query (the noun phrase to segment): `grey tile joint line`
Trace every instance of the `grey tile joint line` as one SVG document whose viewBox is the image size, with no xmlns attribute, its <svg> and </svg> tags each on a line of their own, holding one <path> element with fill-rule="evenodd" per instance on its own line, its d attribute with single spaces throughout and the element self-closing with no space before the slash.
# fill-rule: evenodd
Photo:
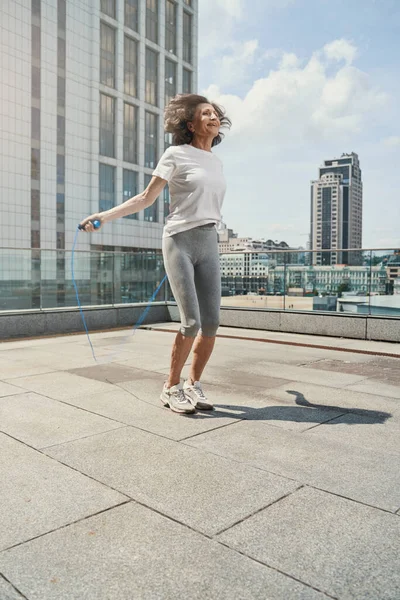
<svg viewBox="0 0 400 600">
<path fill-rule="evenodd" d="M 231 426 L 246 420 L 245 418 L 239 418 L 234 421 L 235 422 L 229 423 L 228 423 L 214 427 L 205 431 L 202 431 L 192 435 L 182 438 L 179 439 L 178 442 L 184 442 L 191 439 L 201 435 L 205 435 L 205 434 Z M 209 417 L 212 418 L 214 417 Z"/>
<path fill-rule="evenodd" d="M 303 581 L 288 573 L 274 566 L 255 558 L 236 548 L 233 548 L 226 543 L 218 541 L 219 544 L 229 549 L 234 551 L 240 555 L 249 559 L 263 566 L 271 569 L 313 590 L 322 594 L 328 598 L 332 600 L 340 600 L 338 597 L 330 595 L 330 594 Z"/>
<path fill-rule="evenodd" d="M 252 513 L 240 519 L 234 523 L 228 526 L 214 534 L 213 538 L 218 538 L 216 537 L 220 535 L 253 517 L 259 513 L 267 509 L 288 497 L 297 492 L 307 486 L 303 484 L 278 498 L 275 500 L 256 510 Z"/>
<path fill-rule="evenodd" d="M 305 433 L 316 428 L 336 420 L 350 413 L 353 414 L 352 411 L 349 410 L 329 419 L 320 422 L 315 424 L 308 428 L 302 431 L 301 433 Z"/>
<path fill-rule="evenodd" d="M 28 600 L 29 600 L 11 581 L 2 573 L 0 571 L 0 578 L 3 578 L 23 599 Z"/>
<path fill-rule="evenodd" d="M 51 445 L 38 448 L 39 451 L 42 451 L 57 447 L 62 445 L 71 443 L 90 438 L 103 433 L 109 433 L 107 432 L 117 431 L 121 429 L 125 429 L 129 427 L 129 425 L 121 425 L 121 427 L 118 427 L 100 432 L 95 433 L 65 441 L 63 442 L 52 444 Z"/>
<path fill-rule="evenodd" d="M 6 436 L 22 444 L 28 448 L 55 462 L 64 466 L 97 483 L 105 488 L 112 490 L 130 500 L 132 499 L 129 495 L 103 482 L 98 480 L 93 477 L 66 463 L 64 463 L 60 460 L 47 454 L 39 449 L 34 447 L 27 443 L 5 432 L 1 432 Z"/>
<path fill-rule="evenodd" d="M 101 413 L 97 413 L 91 410 L 86 409 L 75 405 L 68 402 L 64 400 L 55 399 L 42 393 L 38 394 L 39 395 L 55 402 L 58 402 L 62 404 L 82 411 L 100 417 L 104 418 L 117 423 L 121 424 L 121 428 L 126 427 L 139 430 L 156 436 L 171 441 L 176 441 L 172 439 L 157 433 L 153 433 L 153 432 L 122 421 L 120 421 L 112 417 L 102 415 Z M 163 408 L 158 406 L 152 405 L 154 408 L 163 410 Z M 34 450 L 38 450 L 38 448 L 26 444 Z M 27 390 L 26 390 L 25 393 L 37 393 Z M 101 433 L 108 433 L 106 432 L 101 432 L 93 435 L 101 435 Z M 18 441 L 22 441 L 17 438 L 13 438 Z M 131 393 L 127 390 L 124 390 L 128 393 Z M 112 429 L 107 431 L 113 431 Z M 63 443 L 69 443 L 68 441 Z M 77 440 L 81 438 L 77 438 Z"/>
<path fill-rule="evenodd" d="M 387 514 L 395 515 L 396 513 L 390 510 L 375 506 L 331 491 L 306 483 L 302 483 L 296 479 L 258 466 L 253 464 L 240 461 L 231 457 L 227 458 L 225 455 L 209 450 L 203 450 L 203 451 L 225 459 L 238 464 L 270 474 L 285 480 L 292 481 L 304 487 L 308 487 L 336 497 L 342 498 L 351 502 L 377 510 Z M 192 448 L 196 448 L 196 446 L 192 446 L 189 444 L 185 444 Z M 203 432 L 204 436 L 209 432 Z M 400 507 L 397 512 L 400 514 Z"/>
<path fill-rule="evenodd" d="M 12 550 L 18 547 L 36 540 L 46 536 L 64 529 L 70 526 L 83 522 L 89 519 L 110 511 L 114 509 L 127 504 L 132 503 L 132 499 L 129 499 L 107 508 L 83 517 L 70 522 L 48 531 L 18 543 L 10 546 L 0 551 L 0 553 Z"/>
</svg>

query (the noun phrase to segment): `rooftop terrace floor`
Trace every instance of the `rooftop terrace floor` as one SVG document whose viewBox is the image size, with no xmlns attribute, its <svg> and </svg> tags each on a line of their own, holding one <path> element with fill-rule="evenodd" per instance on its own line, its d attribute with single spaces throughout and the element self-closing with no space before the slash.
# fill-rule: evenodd
<svg viewBox="0 0 400 600">
<path fill-rule="evenodd" d="M 94 363 L 86 336 L 80 335 L 0 343 L 0 600 L 59 600 L 223 599 L 320 600 L 325 599 L 400 600 L 400 345 L 224 328 L 203 379 L 204 388 L 217 410 L 188 416 L 178 416 L 162 406 L 158 397 L 166 375 L 175 324 L 167 323 L 140 330 L 127 338 L 124 330 L 91 335 L 100 364 Z"/>
</svg>

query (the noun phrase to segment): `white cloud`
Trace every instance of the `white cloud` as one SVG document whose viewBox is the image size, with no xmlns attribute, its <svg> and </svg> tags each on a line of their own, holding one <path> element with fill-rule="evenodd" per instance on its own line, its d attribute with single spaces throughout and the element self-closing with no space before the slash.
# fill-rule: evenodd
<svg viewBox="0 0 400 600">
<path fill-rule="evenodd" d="M 268 140 L 280 145 L 314 139 L 342 137 L 349 138 L 360 131 L 368 114 L 384 106 L 387 97 L 379 90 L 375 89 L 366 73 L 348 64 L 338 67 L 332 73 L 332 66 L 326 58 L 323 52 L 315 52 L 303 66 L 295 54 L 284 54 L 276 70 L 271 70 L 265 77 L 258 79 L 244 97 L 223 93 L 218 85 L 213 84 L 205 92 L 209 97 L 225 106 L 233 121 L 232 138 L 247 135 L 268 136 Z M 253 59 L 257 46 L 254 41 L 246 57 Z M 335 42 L 324 47 L 335 47 Z"/>
<path fill-rule="evenodd" d="M 353 63 L 357 55 L 357 48 L 350 42 L 344 39 L 337 39 L 325 45 L 323 49 L 326 57 L 331 60 L 340 61 L 344 60 L 345 62 L 349 64 Z"/>
<path fill-rule="evenodd" d="M 257 57 L 258 43 L 257 39 L 231 45 L 229 51 L 227 47 L 225 54 L 218 60 L 214 66 L 214 75 L 220 86 L 227 86 L 234 84 L 242 83 L 249 75 L 251 66 L 253 65 Z"/>
<path fill-rule="evenodd" d="M 386 95 L 375 87 L 369 76 L 352 64 L 357 51 L 350 43 L 347 47 L 343 40 L 337 40 L 314 52 L 306 60 L 293 54 L 275 51 L 277 66 L 252 83 L 245 95 L 225 93 L 216 79 L 203 93 L 224 106 L 233 123 L 232 128 L 218 152 L 223 157 L 228 184 L 228 191 L 224 215 L 227 223 L 241 234 L 268 237 L 279 236 L 292 244 L 304 244 L 309 226 L 309 183 L 317 174 L 317 169 L 324 159 L 339 155 L 344 151 L 360 150 L 359 139 L 367 135 L 372 121 L 375 125 L 385 118 Z M 253 43 L 251 59 L 257 61 L 258 47 Z M 363 155 L 359 156 L 363 167 Z M 394 145 L 394 139 L 387 143 Z"/>
<path fill-rule="evenodd" d="M 400 146 L 400 136 L 392 136 L 385 139 L 384 140 L 384 144 L 389 147 L 394 148 Z"/>
</svg>

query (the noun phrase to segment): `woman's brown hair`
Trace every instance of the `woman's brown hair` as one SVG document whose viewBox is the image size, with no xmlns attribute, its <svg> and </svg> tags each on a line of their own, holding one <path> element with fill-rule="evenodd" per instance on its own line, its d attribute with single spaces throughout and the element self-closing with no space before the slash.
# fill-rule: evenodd
<svg viewBox="0 0 400 600">
<path fill-rule="evenodd" d="M 212 105 L 220 121 L 222 127 L 229 128 L 231 125 L 231 121 L 226 115 L 224 109 L 215 103 L 211 102 L 205 97 L 194 94 L 177 94 L 169 103 L 165 108 L 164 119 L 165 131 L 173 134 L 173 145 L 191 144 L 193 137 L 193 133 L 189 130 L 188 125 L 194 118 L 196 110 L 199 104 L 208 104 Z M 220 132 L 213 140 L 212 146 L 216 146 L 222 141 L 224 134 Z"/>
</svg>

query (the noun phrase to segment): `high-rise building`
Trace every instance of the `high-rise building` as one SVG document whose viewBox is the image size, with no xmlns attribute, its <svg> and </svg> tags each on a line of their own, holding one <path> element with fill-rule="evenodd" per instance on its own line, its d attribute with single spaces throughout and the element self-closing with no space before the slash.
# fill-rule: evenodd
<svg viewBox="0 0 400 600">
<path fill-rule="evenodd" d="M 361 252 L 348 252 L 347 249 L 357 249 L 362 247 L 362 184 L 361 171 L 357 153 L 350 154 L 343 154 L 339 159 L 325 160 L 323 166 L 319 170 L 319 179 L 311 182 L 311 227 L 310 236 L 313 253 L 313 264 L 322 265 L 349 264 L 356 265 L 361 264 Z M 321 252 L 321 250 L 333 250 L 330 252 Z"/>
<path fill-rule="evenodd" d="M 26 249 L 62 250 L 71 248 L 77 225 L 88 214 L 108 209 L 135 195 L 147 185 L 158 159 L 171 141 L 163 132 L 163 113 L 165 104 L 178 92 L 191 92 L 197 89 L 197 58 L 198 0 L 27 0 L 0 2 L 1 74 L 0 99 L 0 215 L 1 246 Z M 110 223 L 95 235 L 81 235 L 78 249 L 160 249 L 162 230 L 169 203 L 168 188 L 155 204 L 142 212 Z M 47 269 L 61 287 L 67 266 L 62 258 L 54 253 L 54 264 Z M 43 263 L 39 269 L 33 252 L 31 265 L 26 264 L 24 279 L 44 278 Z"/>
</svg>

